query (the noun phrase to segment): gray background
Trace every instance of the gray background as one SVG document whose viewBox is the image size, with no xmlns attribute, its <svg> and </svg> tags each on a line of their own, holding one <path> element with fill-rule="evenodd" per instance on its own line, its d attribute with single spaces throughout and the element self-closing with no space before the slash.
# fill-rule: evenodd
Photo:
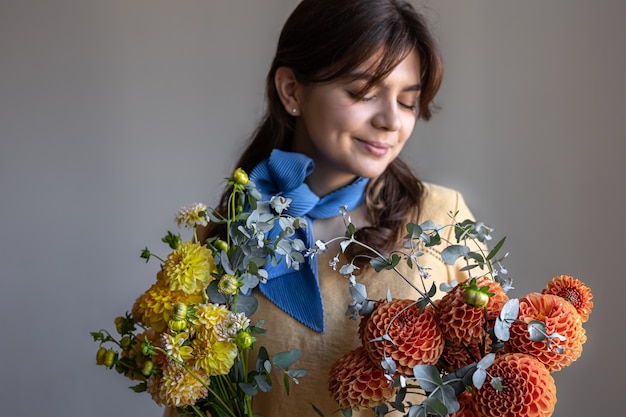
<svg viewBox="0 0 626 417">
<path fill-rule="evenodd" d="M 112 325 L 113 317 L 129 309 L 135 298 L 152 283 L 157 264 L 145 264 L 137 257 L 144 245 L 165 254 L 159 237 L 174 227 L 173 214 L 181 205 L 202 200 L 210 205 L 263 108 L 263 83 L 280 26 L 297 2 L 293 0 L 223 0 L 201 1 L 131 0 L 0 0 L 0 343 L 0 402 L 3 416 L 156 416 L 162 412 L 146 395 L 132 394 L 125 379 L 94 364 L 95 346 L 88 332 Z M 516 281 L 516 297 L 539 289 L 555 274 L 572 274 L 586 281 L 594 291 L 595 310 L 586 326 L 589 338 L 580 361 L 556 374 L 559 400 L 555 416 L 607 415 L 618 401 L 616 377 L 626 373 L 623 351 L 625 333 L 621 313 L 626 287 L 621 269 L 624 195 L 625 82 L 626 3 L 618 0 L 482 1 L 431 0 L 424 3 L 443 50 L 446 66 L 445 81 L 438 102 L 443 108 L 428 124 L 420 123 L 404 154 L 422 178 L 462 190 L 475 215 L 495 227 L 497 236 L 508 235 L 509 267 Z"/>
</svg>

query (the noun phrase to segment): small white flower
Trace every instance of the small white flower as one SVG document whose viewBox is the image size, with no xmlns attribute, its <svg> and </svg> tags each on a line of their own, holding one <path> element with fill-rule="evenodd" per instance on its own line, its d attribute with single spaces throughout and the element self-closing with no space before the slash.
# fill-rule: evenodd
<svg viewBox="0 0 626 417">
<path fill-rule="evenodd" d="M 270 206 L 279 214 L 281 214 L 284 210 L 288 208 L 292 200 L 292 199 L 282 196 L 273 196 L 270 200 Z"/>
</svg>

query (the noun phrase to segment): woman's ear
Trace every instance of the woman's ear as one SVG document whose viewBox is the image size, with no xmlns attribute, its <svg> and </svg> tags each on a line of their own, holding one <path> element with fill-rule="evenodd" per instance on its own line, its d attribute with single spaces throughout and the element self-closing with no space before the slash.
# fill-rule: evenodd
<svg viewBox="0 0 626 417">
<path fill-rule="evenodd" d="M 302 85 L 298 81 L 292 69 L 287 67 L 278 67 L 275 73 L 274 81 L 277 92 L 282 103 L 287 113 L 296 116 L 300 114 L 300 98 Z"/>
</svg>

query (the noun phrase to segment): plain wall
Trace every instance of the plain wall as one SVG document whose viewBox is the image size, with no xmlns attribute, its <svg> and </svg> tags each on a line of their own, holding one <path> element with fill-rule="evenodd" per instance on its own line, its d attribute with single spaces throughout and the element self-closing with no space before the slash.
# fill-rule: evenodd
<svg viewBox="0 0 626 417">
<path fill-rule="evenodd" d="M 95 365 L 96 347 L 88 332 L 113 327 L 114 317 L 130 309 L 135 298 L 153 282 L 157 263 L 145 264 L 138 256 L 145 245 L 158 253 L 167 253 L 159 238 L 174 228 L 173 215 L 180 206 L 197 201 L 215 204 L 216 195 L 262 111 L 264 80 L 280 27 L 297 0 L 232 0 L 190 1 L 144 0 L 0 0 L 0 326 L 0 403 L 2 416 L 157 416 L 161 411 L 146 394 L 133 394 L 126 379 Z M 617 377 L 626 373 L 622 349 L 626 338 L 620 308 L 626 288 L 621 271 L 624 195 L 625 83 L 626 3 L 618 0 L 480 1 L 429 0 L 423 4 L 442 47 L 447 72 L 438 101 L 441 109 L 428 124 L 420 122 L 404 155 L 423 179 L 460 189 L 476 216 L 496 228 L 496 237 L 507 235 L 508 267 L 516 282 L 512 297 L 540 290 L 553 275 L 568 274 L 582 278 L 594 291 L 595 308 L 586 326 L 588 338 L 581 360 L 555 374 L 558 392 L 557 417 L 606 415 L 619 405 Z"/>
</svg>

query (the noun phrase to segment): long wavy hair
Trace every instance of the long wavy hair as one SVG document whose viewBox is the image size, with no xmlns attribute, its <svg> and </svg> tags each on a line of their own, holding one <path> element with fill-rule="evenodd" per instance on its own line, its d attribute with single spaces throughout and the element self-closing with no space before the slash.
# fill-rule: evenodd
<svg viewBox="0 0 626 417">
<path fill-rule="evenodd" d="M 441 84 L 443 67 L 439 51 L 422 15 L 417 12 L 409 2 L 401 0 L 303 0 L 290 15 L 281 32 L 273 61 L 266 79 L 266 112 L 236 165 L 249 172 L 259 163 L 268 158 L 272 150 L 276 148 L 287 151 L 291 149 L 296 118 L 285 112 L 274 83 L 276 70 L 280 67 L 290 67 L 299 82 L 306 85 L 333 81 L 343 78 L 370 59 L 374 54 L 382 52 L 381 58 L 371 70 L 372 79 L 362 88 L 361 96 L 383 79 L 414 49 L 418 54 L 421 66 L 421 90 L 417 112 L 418 119 L 429 120 L 433 111 L 433 100 Z M 365 192 L 369 226 L 358 230 L 357 237 L 362 241 L 378 249 L 385 251 L 396 247 L 402 236 L 407 219 L 416 218 L 420 211 L 424 193 L 423 185 L 402 160 L 396 158 L 379 177 L 371 180 Z M 224 208 L 228 197 L 226 190 L 217 209 Z M 356 244 L 348 247 L 358 249 Z M 218 230 L 206 231 L 215 234 Z M 347 255 L 355 256 L 356 252 Z"/>
</svg>

